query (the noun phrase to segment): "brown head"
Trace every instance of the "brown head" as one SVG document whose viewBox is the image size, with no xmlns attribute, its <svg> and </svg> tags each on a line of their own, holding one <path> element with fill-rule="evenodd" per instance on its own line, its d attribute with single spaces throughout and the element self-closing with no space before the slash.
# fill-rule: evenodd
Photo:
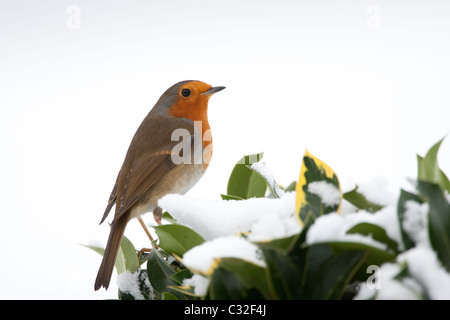
<svg viewBox="0 0 450 320">
<path fill-rule="evenodd" d="M 155 107 L 157 107 L 159 112 L 166 112 L 169 116 L 188 119 L 194 122 L 197 121 L 202 121 L 202 136 L 206 130 L 210 129 L 207 114 L 209 98 L 215 93 L 226 88 L 221 86 L 215 87 L 200 81 L 190 80 L 180 82 L 167 89 L 166 91 L 160 98 Z"/>
</svg>

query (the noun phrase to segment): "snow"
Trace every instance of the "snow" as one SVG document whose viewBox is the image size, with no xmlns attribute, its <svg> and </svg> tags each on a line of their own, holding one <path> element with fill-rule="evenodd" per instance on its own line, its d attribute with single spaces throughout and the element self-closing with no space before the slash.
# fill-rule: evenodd
<svg viewBox="0 0 450 320">
<path fill-rule="evenodd" d="M 425 297 L 435 300 L 445 299 L 446 300 L 450 299 L 450 275 L 442 266 L 430 244 L 427 225 L 428 217 L 429 205 L 426 203 L 421 204 L 411 200 L 405 203 L 404 219 L 402 223 L 404 229 L 412 240 L 414 241 L 417 246 L 398 255 L 395 263 L 384 263 L 375 274 L 375 279 L 380 283 L 378 288 L 371 288 L 366 283 L 362 283 L 359 291 L 355 299 L 369 299 L 374 298 L 380 300 L 405 299 L 421 299 Z M 395 224 L 394 220 L 396 211 L 394 206 L 389 206 L 374 214 L 375 218 L 371 219 L 384 228 L 389 236 L 399 244 L 402 244 L 396 231 L 399 228 Z M 409 276 L 399 278 L 395 278 L 400 272 L 405 263 Z"/>
<path fill-rule="evenodd" d="M 117 275 L 117 284 L 120 291 L 131 294 L 136 300 L 144 300 L 144 297 L 139 289 L 139 282 L 140 270 L 133 273 L 127 270 Z M 145 276 L 145 285 L 152 289 L 148 277 Z M 144 272 L 143 275 L 147 275 Z"/>
<path fill-rule="evenodd" d="M 404 246 L 399 224 L 397 212 L 397 207 L 396 203 L 393 205 L 387 206 L 378 211 L 374 213 L 366 213 L 365 218 L 366 222 L 372 223 L 377 225 L 381 227 L 385 230 L 388 237 L 395 241 L 398 245 L 398 249 L 402 250 Z"/>
<path fill-rule="evenodd" d="M 450 274 L 444 269 L 439 261 L 435 252 L 430 248 L 424 245 L 420 245 L 405 252 L 398 256 L 398 261 L 407 263 L 409 273 L 416 279 L 424 289 L 424 290 L 429 297 L 434 300 L 450 300 Z"/>
<path fill-rule="evenodd" d="M 263 176 L 279 198 L 254 198 L 243 200 L 198 199 L 184 195 L 169 194 L 159 200 L 158 205 L 169 212 L 178 222 L 191 228 L 200 234 L 207 241 L 186 252 L 183 256 L 183 264 L 197 274 L 182 283 L 186 286 L 194 286 L 195 294 L 205 295 L 210 281 L 200 274 L 210 274 L 218 261 L 222 258 L 239 258 L 265 268 L 265 262 L 258 247 L 251 241 L 267 241 L 292 235 L 300 232 L 301 228 L 294 213 L 296 192 L 283 192 L 277 185 L 269 169 L 263 163 L 254 163 L 251 168 Z M 245 233 L 245 238 L 241 236 Z"/>
<path fill-rule="evenodd" d="M 243 200 L 198 199 L 183 195 L 170 194 L 164 197 L 158 202 L 159 206 L 166 210 L 176 219 L 178 223 L 185 225 L 193 229 L 197 232 L 206 240 L 210 240 L 221 237 L 241 233 L 246 233 L 250 232 L 250 239 L 261 241 L 288 236 L 299 232 L 300 228 L 294 214 L 295 208 L 295 192 L 285 193 L 281 198 L 254 198 Z"/>
<path fill-rule="evenodd" d="M 347 234 L 347 231 L 358 224 L 365 222 L 377 225 L 385 229 L 387 235 L 402 247 L 402 242 L 395 206 L 388 206 L 374 213 L 370 213 L 362 210 L 354 213 L 348 213 L 344 215 L 337 214 L 336 212 L 324 215 L 316 219 L 308 232 L 306 240 L 308 244 L 334 241 L 339 242 L 360 242 L 380 249 L 387 250 L 386 245 L 375 240 L 370 236 L 366 236 L 359 234 Z"/>
<path fill-rule="evenodd" d="M 308 231 L 306 240 L 307 244 L 313 244 L 327 242 L 355 242 L 367 244 L 367 245 L 384 250 L 386 249 L 386 245 L 376 241 L 371 237 L 358 234 L 347 234 L 346 232 L 353 226 L 357 224 L 349 223 L 348 219 L 335 213 L 330 213 L 316 219 L 314 223 Z"/>
<path fill-rule="evenodd" d="M 390 186 L 388 181 L 385 177 L 381 176 L 376 176 L 369 180 L 358 182 L 358 192 L 364 195 L 367 200 L 373 203 L 385 206 L 390 205 L 394 205 L 398 199 L 397 194 L 391 191 Z"/>
<path fill-rule="evenodd" d="M 428 219 L 428 213 L 429 207 L 428 203 L 421 204 L 413 200 L 405 201 L 404 207 L 405 205 L 404 219 L 402 222 L 402 226 L 408 235 L 417 245 L 421 245 L 430 246 L 429 240 L 427 223 Z"/>
<path fill-rule="evenodd" d="M 209 282 L 210 282 L 208 278 L 198 274 L 194 274 L 191 278 L 185 279 L 184 280 L 182 284 L 184 286 L 193 286 L 194 288 L 194 294 L 198 296 L 202 296 L 206 295 L 209 286 Z"/>
<path fill-rule="evenodd" d="M 268 241 L 297 234 L 301 231 L 301 227 L 297 220 L 297 218 L 293 215 L 287 218 L 279 218 L 279 216 L 267 214 L 263 216 L 258 220 L 252 224 L 251 232 L 248 235 L 248 240 L 257 242 L 261 242 Z"/>
<path fill-rule="evenodd" d="M 254 244 L 239 236 L 227 236 L 208 241 L 195 247 L 185 253 L 182 260 L 183 264 L 193 271 L 205 274 L 210 274 L 215 266 L 216 262 L 222 258 L 237 258 L 251 262 L 262 267 L 265 267 L 265 262 L 261 256 L 259 248 Z"/>
<path fill-rule="evenodd" d="M 276 194 L 276 196 L 281 197 L 285 194 L 285 192 L 279 188 L 270 169 L 262 162 L 255 162 L 251 165 L 251 169 L 254 170 L 264 177 L 264 178 L 267 182 L 269 186 Z"/>
<path fill-rule="evenodd" d="M 345 215 L 350 213 L 354 213 L 358 211 L 358 208 L 346 200 L 344 199 L 343 198 L 341 202 L 340 213 L 341 215 Z"/>
<path fill-rule="evenodd" d="M 326 206 L 332 206 L 339 205 L 341 198 L 341 194 L 340 190 L 330 183 L 326 181 L 316 181 L 308 184 L 308 191 L 318 196 L 321 200 Z"/>
<path fill-rule="evenodd" d="M 424 245 L 420 245 L 401 254 L 397 258 L 397 263 L 384 263 L 375 273 L 374 287 L 373 283 L 362 283 L 359 292 L 354 299 L 366 299 L 389 300 L 400 299 L 404 300 L 419 299 L 427 297 L 434 300 L 450 300 L 450 274 L 443 268 L 438 259 L 435 252 L 430 248 Z M 405 262 L 409 276 L 397 278 L 394 278 L 402 271 L 402 266 Z"/>
<path fill-rule="evenodd" d="M 419 284 L 413 279 L 407 278 L 402 281 L 395 280 L 394 278 L 401 272 L 401 268 L 398 264 L 392 263 L 386 263 L 381 266 L 382 267 L 377 269 L 373 275 L 374 281 L 371 279 L 365 283 L 362 283 L 359 291 L 354 298 L 356 300 L 365 300 L 369 299 L 384 300 L 417 300 L 421 298 Z"/>
</svg>

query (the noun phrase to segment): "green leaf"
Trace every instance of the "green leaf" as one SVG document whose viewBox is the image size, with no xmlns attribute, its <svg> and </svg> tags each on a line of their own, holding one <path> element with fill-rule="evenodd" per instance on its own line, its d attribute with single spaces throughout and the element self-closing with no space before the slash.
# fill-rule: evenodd
<svg viewBox="0 0 450 320">
<path fill-rule="evenodd" d="M 218 267 L 231 272 L 236 275 L 241 282 L 246 292 L 251 292 L 252 290 L 252 295 L 256 294 L 255 290 L 259 292 L 265 299 L 273 299 L 274 295 L 270 292 L 268 284 L 266 278 L 266 272 L 264 268 L 247 261 L 241 259 L 233 258 L 221 258 L 218 264 Z M 247 297 L 251 294 L 247 293 Z"/>
<path fill-rule="evenodd" d="M 450 181 L 449 179 L 441 169 L 440 171 L 440 186 L 450 194 Z"/>
<path fill-rule="evenodd" d="M 94 251 L 103 256 L 104 254 L 105 249 L 101 247 L 89 245 L 81 244 L 81 245 Z"/>
<path fill-rule="evenodd" d="M 227 191 L 227 195 L 232 196 L 238 197 L 244 199 L 248 199 L 254 197 L 264 197 L 266 192 L 267 187 L 267 183 L 263 177 L 258 173 L 247 166 L 262 159 L 264 153 L 259 153 L 259 154 L 244 156 L 235 166 L 231 174 L 228 182 Z"/>
<path fill-rule="evenodd" d="M 269 176 L 260 171 L 256 168 L 253 168 L 253 166 L 248 166 L 250 169 L 256 172 L 262 176 L 264 180 L 265 180 L 270 192 L 271 197 L 275 198 L 279 198 L 283 196 L 284 195 L 284 191 L 276 182 L 273 176 Z M 264 163 L 263 166 L 265 166 Z"/>
<path fill-rule="evenodd" d="M 123 236 L 118 256 L 119 256 L 123 259 L 123 263 L 125 267 L 125 270 L 127 270 L 133 273 L 140 269 L 140 265 L 136 249 L 135 248 L 131 242 L 127 237 Z M 118 271 L 118 273 L 122 273 L 120 272 Z"/>
<path fill-rule="evenodd" d="M 308 267 L 306 277 L 307 278 L 304 289 L 304 298 L 309 299 L 338 299 L 342 298 L 348 285 L 354 278 L 356 274 L 360 269 L 364 261 L 367 257 L 367 252 L 356 250 L 343 251 L 337 254 L 335 253 L 331 254 L 332 250 L 325 244 L 320 245 L 314 245 L 309 248 L 307 257 Z"/>
<path fill-rule="evenodd" d="M 159 250 L 155 249 L 154 244 L 155 241 L 151 243 L 153 247 L 150 253 L 147 263 L 147 272 L 150 283 L 154 290 L 155 297 L 158 299 L 161 299 L 162 293 L 166 291 L 170 292 L 179 298 L 180 298 L 179 293 L 173 292 L 166 287 L 178 285 L 171 277 L 175 272 L 168 263 L 162 256 Z"/>
<path fill-rule="evenodd" d="M 180 286 L 176 285 L 178 286 L 169 286 L 166 288 L 172 292 L 172 293 L 176 292 L 178 295 L 183 296 L 185 300 L 194 300 L 198 298 L 194 291 L 195 290 L 193 286 L 185 287 L 187 286 Z"/>
<path fill-rule="evenodd" d="M 443 139 L 442 139 L 431 147 L 423 159 L 419 156 L 420 158 L 418 168 L 418 180 L 422 180 L 430 182 L 438 182 L 440 177 L 439 174 L 439 168 L 437 164 L 437 157 L 438 151 Z"/>
<path fill-rule="evenodd" d="M 184 279 L 192 278 L 193 274 L 189 269 L 183 269 L 179 271 L 173 274 L 172 273 L 171 279 L 173 280 L 177 283 L 181 285 L 182 284 Z"/>
<path fill-rule="evenodd" d="M 290 258 L 299 269 L 303 269 L 305 264 L 306 258 L 307 247 L 306 246 L 306 238 L 309 228 L 310 227 L 304 227 L 299 234 L 296 235 L 293 239 L 292 243 L 290 244 L 289 245 L 288 250 L 288 254 Z"/>
<path fill-rule="evenodd" d="M 290 182 L 292 183 L 288 185 L 284 190 L 287 192 L 295 191 L 297 182 L 296 181 L 292 181 L 294 182 Z"/>
<path fill-rule="evenodd" d="M 347 234 L 359 234 L 367 236 L 372 236 L 373 239 L 379 242 L 386 244 L 389 249 L 396 253 L 397 253 L 398 249 L 398 245 L 395 241 L 388 237 L 385 230 L 381 227 L 377 225 L 369 223 L 364 222 L 356 225 L 347 231 Z"/>
<path fill-rule="evenodd" d="M 222 201 L 223 200 L 244 200 L 241 198 L 236 196 L 228 195 L 221 194 Z"/>
<path fill-rule="evenodd" d="M 441 144 L 444 138 L 443 138 L 430 148 L 426 155 L 422 158 L 421 156 L 417 155 L 418 167 L 418 180 L 425 181 L 438 184 L 445 190 L 450 193 L 450 182 L 448 178 L 443 171 L 439 169 L 437 158 L 438 152 Z"/>
<path fill-rule="evenodd" d="M 324 214 L 327 214 L 331 212 L 338 212 L 339 214 L 342 195 L 338 179 L 336 175 L 330 167 L 326 164 L 306 151 L 303 160 L 299 179 L 296 186 L 296 205 L 295 210 L 299 223 L 304 227 L 308 227 L 313 223 L 315 219 Z M 326 187 L 328 186 L 328 193 L 334 187 L 338 197 L 337 201 L 333 202 L 324 201 L 320 196 L 311 191 L 313 182 L 317 186 L 319 183 Z"/>
<path fill-rule="evenodd" d="M 139 252 L 138 253 L 138 257 L 139 263 L 141 266 L 145 263 L 147 262 L 149 256 L 149 252 L 141 251 Z"/>
<path fill-rule="evenodd" d="M 282 300 L 293 299 L 298 299 L 299 295 L 299 291 L 301 284 L 302 276 L 302 270 L 298 268 L 290 257 L 285 251 L 267 247 L 261 247 L 267 265 L 269 282 L 271 290 L 276 297 L 277 298 Z"/>
<path fill-rule="evenodd" d="M 163 292 L 162 297 L 161 301 L 162 300 L 179 300 L 174 294 L 167 292 Z"/>
<path fill-rule="evenodd" d="M 245 290 L 244 285 L 240 279 L 234 273 L 229 271 L 222 268 L 216 268 L 213 273 L 211 277 L 210 285 L 209 290 L 209 295 L 211 300 L 241 300 L 245 299 Z"/>
<path fill-rule="evenodd" d="M 375 265 L 380 266 L 384 263 L 396 261 L 396 256 L 394 253 L 376 248 L 362 243 L 352 242 L 328 242 L 328 244 L 335 255 L 339 254 L 343 252 L 352 251 L 358 251 L 362 252 L 367 253 L 367 255 L 362 266 L 355 277 L 357 279 L 361 281 L 365 281 L 368 275 L 366 272 L 368 266 Z"/>
<path fill-rule="evenodd" d="M 160 241 L 159 246 L 165 251 L 170 254 L 175 254 L 182 257 L 185 252 L 198 245 L 206 241 L 198 234 L 198 233 L 191 229 L 185 226 L 178 224 L 168 225 L 163 225 L 154 227 Z"/>
<path fill-rule="evenodd" d="M 238 274 L 232 271 L 226 270 L 228 269 L 220 266 L 216 268 L 211 276 L 209 290 L 208 295 L 209 299 L 216 300 L 244 300 L 248 299 L 253 300 L 260 300 L 264 298 L 259 291 L 255 288 L 248 288 L 246 281 L 241 278 Z"/>
<path fill-rule="evenodd" d="M 162 219 L 163 219 L 173 224 L 177 224 L 178 223 L 176 219 L 174 219 L 166 210 L 162 215 Z"/>
<path fill-rule="evenodd" d="M 132 243 L 127 237 L 123 236 L 120 248 L 119 249 L 117 258 L 115 264 L 116 269 L 118 274 L 122 273 L 127 270 L 132 273 L 136 272 L 139 268 L 140 264 L 137 253 Z M 94 246 L 82 245 L 98 253 L 103 256 L 105 249 L 100 247 Z"/>
<path fill-rule="evenodd" d="M 397 215 L 399 223 L 402 238 L 405 248 L 405 250 L 408 250 L 414 247 L 415 245 L 414 241 L 413 241 L 405 230 L 403 226 L 403 223 L 405 219 L 405 210 L 406 212 L 405 203 L 408 201 L 414 201 L 418 203 L 422 203 L 421 199 L 416 195 L 414 194 L 401 189 L 399 198 L 397 206 Z"/>
<path fill-rule="evenodd" d="M 438 257 L 447 269 L 450 270 L 450 205 L 443 191 L 439 185 L 422 181 L 418 181 L 418 189 L 426 198 L 429 205 L 429 221 L 428 225 L 429 229 L 429 237 L 432 246 L 437 253 Z"/>
<path fill-rule="evenodd" d="M 275 239 L 270 241 L 267 241 L 255 242 L 256 245 L 261 248 L 276 249 L 282 250 L 288 252 L 296 240 L 300 235 L 301 234 L 296 234 L 294 235 L 282 238 Z"/>
<path fill-rule="evenodd" d="M 356 188 L 350 191 L 343 194 L 343 198 L 359 209 L 361 210 L 365 210 L 372 213 L 378 211 L 383 208 L 383 206 L 378 204 L 376 204 L 367 200 L 365 196 L 357 191 L 358 187 L 356 187 Z"/>
</svg>

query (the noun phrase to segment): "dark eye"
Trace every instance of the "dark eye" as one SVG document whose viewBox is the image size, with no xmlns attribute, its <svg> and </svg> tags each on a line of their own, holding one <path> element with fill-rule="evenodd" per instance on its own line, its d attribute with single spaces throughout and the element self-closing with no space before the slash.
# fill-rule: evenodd
<svg viewBox="0 0 450 320">
<path fill-rule="evenodd" d="M 181 94 L 183 95 L 181 96 L 188 97 L 189 97 L 191 93 L 192 92 L 188 89 L 182 89 Z"/>
</svg>

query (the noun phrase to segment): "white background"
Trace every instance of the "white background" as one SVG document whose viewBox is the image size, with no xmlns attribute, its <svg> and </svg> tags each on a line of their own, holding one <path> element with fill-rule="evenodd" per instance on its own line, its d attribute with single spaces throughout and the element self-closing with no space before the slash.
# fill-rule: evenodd
<svg viewBox="0 0 450 320">
<path fill-rule="evenodd" d="M 423 154 L 450 130 L 450 3 L 445 1 L 94 1 L 0 1 L 0 134 L 1 148 L 0 299 L 100 299 L 118 297 L 114 277 L 109 291 L 94 292 L 93 287 L 101 256 L 78 244 L 106 244 L 108 225 L 98 225 L 129 143 L 139 124 L 163 92 L 177 81 L 193 79 L 228 87 L 210 99 L 209 117 L 214 139 L 214 155 L 207 173 L 189 194 L 201 198 L 216 198 L 226 191 L 227 176 L 242 155 L 264 151 L 264 159 L 279 183 L 286 185 L 298 178 L 302 157 L 306 149 L 330 165 L 338 175 L 344 187 L 382 175 L 390 184 L 390 188 L 408 187 L 407 178 L 416 178 L 416 154 Z M 134 220 L 125 232 L 138 248 L 150 245 Z M 442 144 L 439 159 L 442 170 L 450 174 L 450 142 L 448 137 Z M 151 215 L 143 217 L 150 224 Z"/>
</svg>

